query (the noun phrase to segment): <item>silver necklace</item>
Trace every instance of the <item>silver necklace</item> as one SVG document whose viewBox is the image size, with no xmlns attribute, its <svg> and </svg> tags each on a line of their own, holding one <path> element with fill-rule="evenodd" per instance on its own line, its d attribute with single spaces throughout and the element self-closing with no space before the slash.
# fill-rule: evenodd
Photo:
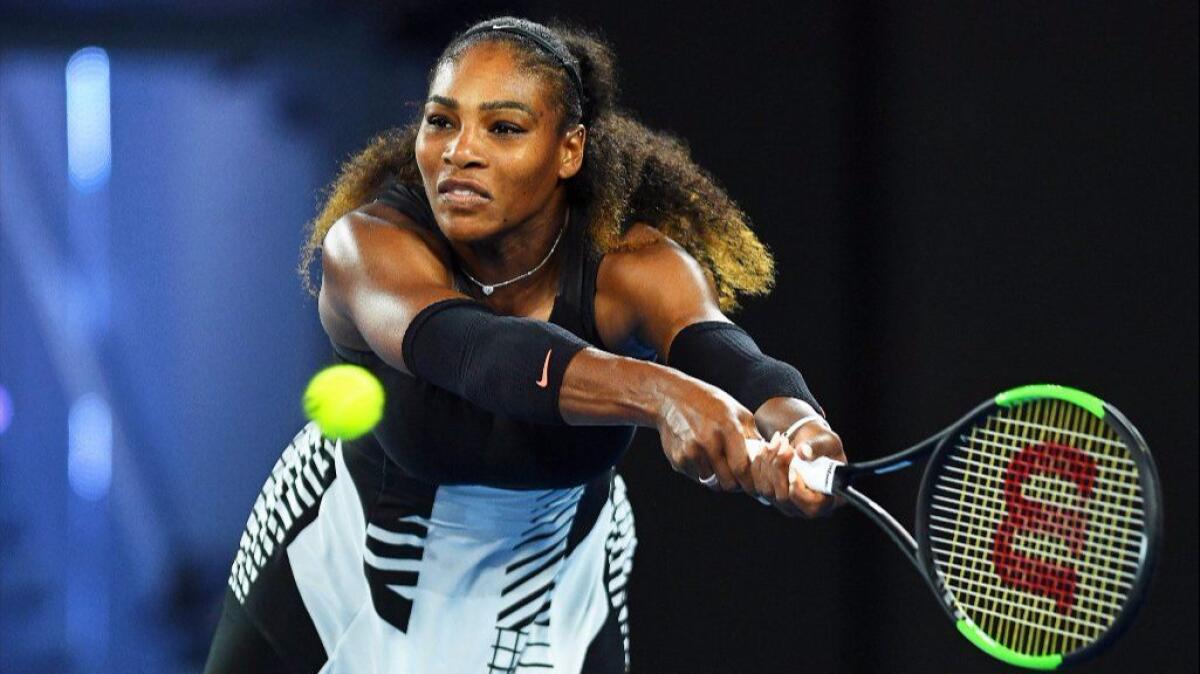
<svg viewBox="0 0 1200 674">
<path fill-rule="evenodd" d="M 551 248 L 544 258 L 533 268 L 511 279 L 493 284 L 486 284 L 478 280 L 474 277 L 463 267 L 461 267 L 463 274 L 471 281 L 480 287 L 485 296 L 491 296 L 496 289 L 504 287 L 522 280 L 534 274 L 542 268 L 549 260 L 555 251 L 569 223 L 570 212 L 568 208 L 567 211 L 565 221 Z"/>
</svg>

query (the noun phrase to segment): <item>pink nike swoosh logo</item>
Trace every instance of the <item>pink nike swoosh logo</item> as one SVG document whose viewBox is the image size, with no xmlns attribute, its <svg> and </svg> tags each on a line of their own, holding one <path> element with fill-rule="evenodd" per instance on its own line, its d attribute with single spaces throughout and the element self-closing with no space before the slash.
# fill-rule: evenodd
<svg viewBox="0 0 1200 674">
<path fill-rule="evenodd" d="M 551 348 L 547 353 L 545 359 L 541 379 L 536 382 L 537 386 L 545 389 L 548 385 L 548 368 L 552 350 Z"/>
</svg>

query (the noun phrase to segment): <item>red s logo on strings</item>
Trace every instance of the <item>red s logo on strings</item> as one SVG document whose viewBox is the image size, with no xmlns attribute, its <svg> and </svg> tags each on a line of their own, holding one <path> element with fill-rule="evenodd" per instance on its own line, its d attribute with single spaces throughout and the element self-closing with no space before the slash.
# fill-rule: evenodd
<svg viewBox="0 0 1200 674">
<path fill-rule="evenodd" d="M 1036 443 L 1017 453 L 1003 473 L 1003 493 L 1007 508 L 1006 516 L 996 529 L 993 540 L 993 566 L 1003 582 L 1026 591 L 1054 598 L 1056 612 L 1065 615 L 1069 613 L 1075 601 L 1078 573 L 1068 560 L 1051 561 L 1031 557 L 1013 547 L 1016 537 L 1022 531 L 1044 535 L 1064 544 L 1072 557 L 1079 557 L 1086 541 L 1087 515 L 1082 509 L 1084 503 L 1091 495 L 1097 479 L 1097 469 L 1093 459 L 1077 448 L 1055 443 Z M 1025 497 L 1022 486 L 1035 472 L 1073 481 L 1078 490 L 1077 507 L 1064 507 Z"/>
</svg>

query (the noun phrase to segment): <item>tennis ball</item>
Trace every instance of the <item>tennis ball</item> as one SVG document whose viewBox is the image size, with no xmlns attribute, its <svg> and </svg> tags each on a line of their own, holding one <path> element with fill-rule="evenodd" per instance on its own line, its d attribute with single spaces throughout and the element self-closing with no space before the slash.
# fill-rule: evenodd
<svg viewBox="0 0 1200 674">
<path fill-rule="evenodd" d="M 352 440 L 370 432 L 382 417 L 385 396 L 383 387 L 375 376 L 365 369 L 355 365 L 341 364 L 328 367 L 317 374 L 309 383 L 304 394 L 303 403 L 307 417 L 316 422 L 326 437 L 345 440 Z"/>
</svg>

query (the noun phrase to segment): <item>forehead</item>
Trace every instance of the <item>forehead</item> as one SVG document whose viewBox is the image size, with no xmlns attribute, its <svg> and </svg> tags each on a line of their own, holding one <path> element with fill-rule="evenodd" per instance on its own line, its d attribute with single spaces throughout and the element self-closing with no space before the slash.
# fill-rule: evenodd
<svg viewBox="0 0 1200 674">
<path fill-rule="evenodd" d="M 512 48 L 502 43 L 494 42 L 484 42 L 470 47 L 455 60 L 446 60 L 436 70 L 430 85 L 429 95 L 437 95 L 455 99 L 467 107 L 474 107 L 483 102 L 498 100 L 513 100 L 523 102 L 540 111 L 545 109 L 548 87 L 543 78 L 524 68 Z"/>
</svg>

